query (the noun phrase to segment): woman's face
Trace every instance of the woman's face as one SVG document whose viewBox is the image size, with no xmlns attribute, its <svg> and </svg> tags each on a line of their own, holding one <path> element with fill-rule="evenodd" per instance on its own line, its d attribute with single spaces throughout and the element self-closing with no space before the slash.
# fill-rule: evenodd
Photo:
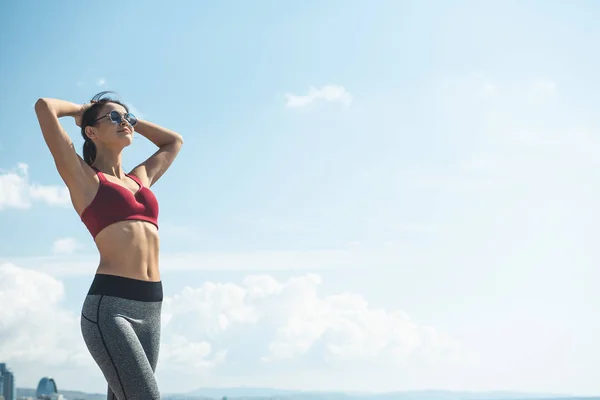
<svg viewBox="0 0 600 400">
<path fill-rule="evenodd" d="M 134 128 L 125 118 L 127 111 L 123 106 L 113 103 L 105 103 L 98 114 L 96 125 L 92 126 L 86 128 L 86 133 L 97 145 L 100 144 L 104 147 L 112 148 L 119 147 L 126 147 L 132 143 Z M 120 119 L 120 123 L 113 122 Z M 115 118 L 115 112 L 119 115 Z"/>
</svg>

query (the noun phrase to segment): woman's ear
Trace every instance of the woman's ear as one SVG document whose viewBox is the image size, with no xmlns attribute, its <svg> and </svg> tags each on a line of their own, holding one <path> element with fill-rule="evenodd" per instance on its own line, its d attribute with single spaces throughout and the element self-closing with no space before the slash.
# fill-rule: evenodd
<svg viewBox="0 0 600 400">
<path fill-rule="evenodd" d="M 90 126 L 89 126 L 85 128 L 85 133 L 88 138 L 93 139 L 96 137 L 96 133 L 94 128 Z"/>
</svg>

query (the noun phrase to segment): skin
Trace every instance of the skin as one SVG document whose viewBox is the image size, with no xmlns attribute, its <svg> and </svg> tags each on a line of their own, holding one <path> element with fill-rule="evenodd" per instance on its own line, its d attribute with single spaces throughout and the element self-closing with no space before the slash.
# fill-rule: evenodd
<svg viewBox="0 0 600 400">
<path fill-rule="evenodd" d="M 69 191 L 73 207 L 80 217 L 84 209 L 93 201 L 99 186 L 99 179 L 96 173 L 77 153 L 70 138 L 59 122 L 59 118 L 69 116 L 75 118 L 75 122 L 80 127 L 81 117 L 90 104 L 81 105 L 57 99 L 41 98 L 35 103 L 35 109 L 43 136 L 54 160 L 57 170 Z M 157 228 L 149 222 L 141 221 L 123 221 L 111 225 L 102 230 L 94 239 L 100 255 L 100 260 L 96 273 L 122 276 L 147 281 L 160 281 L 159 260 L 160 241 Z M 105 174 L 107 180 L 126 188 L 134 193 L 139 190 L 138 184 L 126 175 L 122 167 L 122 150 L 132 144 L 134 129 L 125 121 L 118 125 L 113 123 L 107 118 L 102 118 L 94 127 L 86 127 L 85 134 L 95 143 L 97 151 L 93 166 Z M 178 154 L 183 143 L 182 137 L 177 133 L 147 121 L 139 120 L 134 130 L 155 144 L 159 149 L 145 161 L 131 170 L 130 174 L 137 176 L 145 187 L 151 187 L 168 169 Z M 125 108 L 115 103 L 106 103 L 100 111 L 98 118 L 113 110 L 125 115 Z"/>
</svg>

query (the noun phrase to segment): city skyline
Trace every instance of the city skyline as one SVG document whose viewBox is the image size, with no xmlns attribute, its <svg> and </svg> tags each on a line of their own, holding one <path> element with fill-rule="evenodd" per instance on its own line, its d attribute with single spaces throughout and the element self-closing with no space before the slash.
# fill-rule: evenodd
<svg viewBox="0 0 600 400">
<path fill-rule="evenodd" d="M 568 393 L 530 392 L 493 391 L 472 392 L 439 390 L 403 391 L 387 392 L 367 391 L 363 392 L 323 391 L 298 390 L 252 386 L 241 386 L 237 387 L 202 387 L 186 393 L 169 393 L 163 394 L 163 398 L 171 400 L 177 400 L 181 397 L 190 400 L 205 400 L 209 399 L 222 400 L 239 398 L 244 399 L 271 399 L 279 397 L 291 400 L 321 400 L 329 398 L 339 400 L 345 399 L 350 400 L 599 400 L 600 396 L 574 396 Z M 106 395 L 102 393 L 87 393 L 65 389 L 59 392 L 57 382 L 50 376 L 44 376 L 39 381 L 36 389 L 28 388 L 18 388 L 13 385 L 14 394 L 12 398 L 0 396 L 0 400 L 99 400 Z M 2 391 L 2 374 L 9 371 L 5 363 L 0 363 L 0 394 Z M 34 392 L 36 396 L 18 395 L 17 391 L 24 392 Z M 68 397 L 64 397 L 63 393 L 68 393 Z M 10 380 L 14 385 L 14 377 Z"/>
<path fill-rule="evenodd" d="M 17 400 L 16 393 L 16 384 L 15 377 L 12 371 L 8 368 L 6 363 L 1 362 L 2 360 L 0 359 L 0 396 L 2 396 L 4 400 Z"/>
</svg>

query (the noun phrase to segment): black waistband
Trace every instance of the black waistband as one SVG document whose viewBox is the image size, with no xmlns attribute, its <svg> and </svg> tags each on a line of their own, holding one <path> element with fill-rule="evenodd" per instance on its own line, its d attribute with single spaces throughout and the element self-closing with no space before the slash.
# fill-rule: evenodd
<svg viewBox="0 0 600 400">
<path fill-rule="evenodd" d="M 147 281 L 113 275 L 101 274 L 96 274 L 88 292 L 89 295 L 102 295 L 118 297 L 131 300 L 150 302 L 163 301 L 162 281 Z"/>
</svg>

